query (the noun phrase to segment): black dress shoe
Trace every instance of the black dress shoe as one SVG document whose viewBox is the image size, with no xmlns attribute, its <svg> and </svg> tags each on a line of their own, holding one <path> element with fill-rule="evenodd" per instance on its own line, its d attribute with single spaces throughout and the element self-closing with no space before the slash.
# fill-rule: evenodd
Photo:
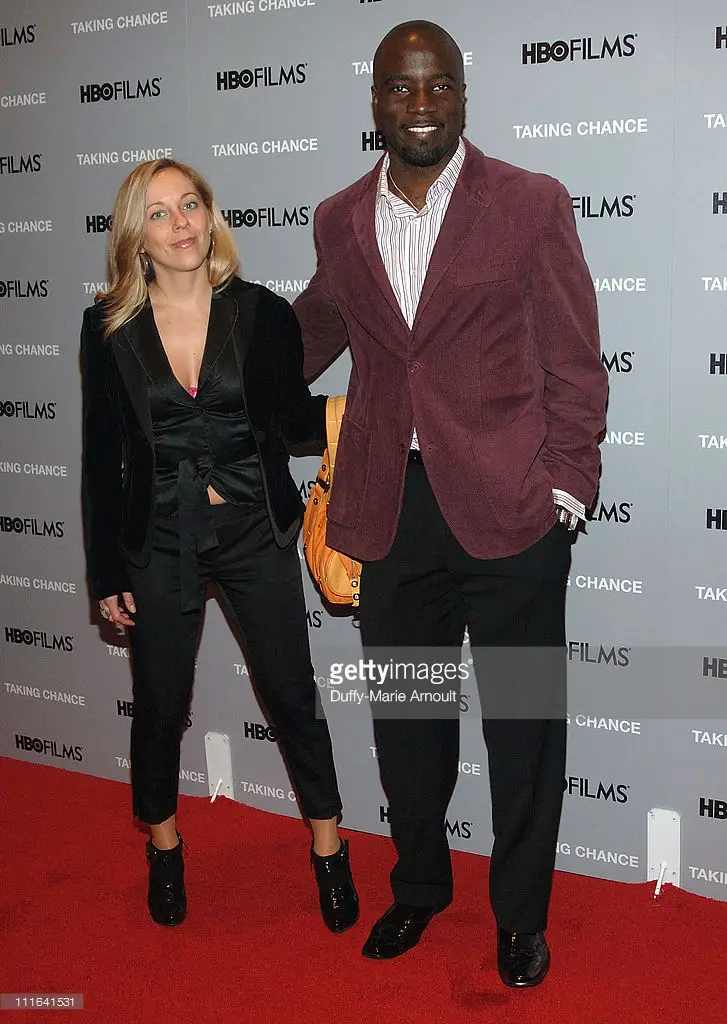
<svg viewBox="0 0 727 1024">
<path fill-rule="evenodd" d="M 390 959 L 405 953 L 417 944 L 426 927 L 436 912 L 435 908 L 427 906 L 418 906 L 400 903 L 394 903 L 375 924 L 362 950 L 364 956 L 375 959 Z"/>
<path fill-rule="evenodd" d="M 311 846 L 311 862 L 314 868 L 319 891 L 319 898 L 321 913 L 325 924 L 333 933 L 340 933 L 355 924 L 359 916 L 359 903 L 351 872 L 348 851 L 348 841 L 342 841 L 340 848 L 335 854 L 327 856 L 317 856 Z"/>
<path fill-rule="evenodd" d="M 543 932 L 527 933 L 513 933 L 501 928 L 498 931 L 498 968 L 501 979 L 506 986 L 520 988 L 533 987 L 541 983 L 547 974 L 550 964 L 550 952 Z"/>
<path fill-rule="evenodd" d="M 182 851 L 182 840 L 180 835 L 178 845 L 170 850 L 161 850 L 154 846 L 151 838 L 146 845 L 146 852 L 149 868 L 148 906 L 152 918 L 158 925 L 173 926 L 183 923 L 186 915 L 186 895 L 184 883 L 184 865 Z"/>
</svg>

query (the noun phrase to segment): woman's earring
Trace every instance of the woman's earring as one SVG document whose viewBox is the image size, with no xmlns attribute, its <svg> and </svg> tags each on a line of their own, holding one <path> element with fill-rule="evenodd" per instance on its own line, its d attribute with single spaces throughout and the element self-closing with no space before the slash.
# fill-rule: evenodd
<svg viewBox="0 0 727 1024">
<path fill-rule="evenodd" d="M 142 262 L 142 268 L 145 279 L 147 279 L 151 276 L 152 270 L 152 264 L 150 258 L 146 252 L 142 251 L 140 254 L 141 264 Z"/>
</svg>

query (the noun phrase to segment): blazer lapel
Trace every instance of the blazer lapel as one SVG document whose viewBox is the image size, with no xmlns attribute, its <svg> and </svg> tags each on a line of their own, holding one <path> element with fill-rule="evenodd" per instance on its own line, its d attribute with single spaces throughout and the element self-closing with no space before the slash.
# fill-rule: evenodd
<svg viewBox="0 0 727 1024">
<path fill-rule="evenodd" d="M 133 409 L 150 445 L 154 443 L 146 379 L 152 375 L 146 365 L 151 362 L 142 344 L 141 323 L 146 314 L 146 306 L 139 314 L 112 335 L 110 342 L 122 380 Z"/>
<path fill-rule="evenodd" d="M 467 155 L 450 200 L 448 208 L 432 253 L 417 309 L 413 327 L 414 331 L 422 317 L 427 305 L 448 269 L 472 233 L 477 229 L 491 202 L 491 197 L 485 186 L 482 176 L 483 167 L 479 166 L 478 153 L 472 153 L 472 147 L 467 146 Z"/>
<path fill-rule="evenodd" d="M 400 325 L 408 336 L 409 328 L 404 318 L 384 265 L 376 238 L 375 219 L 381 161 L 371 173 L 372 177 L 371 182 L 354 208 L 352 218 L 354 233 L 368 270 L 379 291 L 394 314 Z M 365 289 L 359 281 L 356 288 Z"/>
<path fill-rule="evenodd" d="M 233 335 L 234 352 L 241 378 L 251 340 L 255 329 L 257 314 L 259 293 L 256 288 L 239 286 L 238 281 L 225 291 L 220 297 L 224 297 L 230 305 L 231 313 L 231 325 L 230 330 Z"/>
<path fill-rule="evenodd" d="M 131 348 L 146 375 L 160 388 L 168 389 L 173 378 L 171 368 L 163 348 L 154 317 L 151 305 L 148 301 L 134 318 L 126 323 L 123 328 Z"/>
<path fill-rule="evenodd" d="M 212 295 L 207 333 L 202 361 L 199 372 L 198 387 L 202 387 L 220 356 L 233 333 L 238 315 L 238 307 L 236 301 L 227 291 Z"/>
<path fill-rule="evenodd" d="M 259 294 L 259 289 L 243 285 L 237 280 L 223 293 L 234 311 L 232 323 L 233 349 L 241 384 L 243 401 L 248 419 L 258 441 L 262 440 L 258 433 L 261 419 L 265 418 L 260 411 L 269 400 L 269 395 L 260 381 L 254 381 L 259 386 L 247 387 L 250 368 L 248 356 L 251 342 L 256 329 Z"/>
</svg>

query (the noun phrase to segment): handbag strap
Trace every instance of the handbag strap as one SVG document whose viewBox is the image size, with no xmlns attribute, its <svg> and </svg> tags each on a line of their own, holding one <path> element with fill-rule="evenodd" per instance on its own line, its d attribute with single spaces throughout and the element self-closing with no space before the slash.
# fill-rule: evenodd
<svg viewBox="0 0 727 1024">
<path fill-rule="evenodd" d="M 346 402 L 346 395 L 328 396 L 326 407 L 326 427 L 330 477 L 332 479 L 340 430 Z"/>
</svg>

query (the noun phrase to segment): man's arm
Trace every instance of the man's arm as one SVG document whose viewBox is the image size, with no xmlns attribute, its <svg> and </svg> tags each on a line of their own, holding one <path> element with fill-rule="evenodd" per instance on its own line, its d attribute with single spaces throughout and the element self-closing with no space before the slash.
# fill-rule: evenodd
<svg viewBox="0 0 727 1024">
<path fill-rule="evenodd" d="M 307 382 L 315 380 L 345 349 L 349 340 L 346 326 L 330 293 L 326 257 L 320 237 L 320 211 L 316 211 L 314 222 L 314 235 L 317 257 L 317 269 L 307 288 L 292 304 L 301 327 L 304 351 L 304 375 Z"/>
<path fill-rule="evenodd" d="M 571 511 L 592 505 L 597 490 L 600 461 L 598 438 L 604 428 L 608 376 L 600 358 L 597 306 L 594 288 L 577 233 L 570 197 L 562 185 L 558 185 L 534 246 L 528 293 L 529 314 L 539 362 L 546 374 L 543 402 L 547 425 L 545 460 L 552 475 L 556 503 Z M 565 492 L 564 498 L 574 498 L 574 506 L 559 496 L 558 491 Z"/>
</svg>

